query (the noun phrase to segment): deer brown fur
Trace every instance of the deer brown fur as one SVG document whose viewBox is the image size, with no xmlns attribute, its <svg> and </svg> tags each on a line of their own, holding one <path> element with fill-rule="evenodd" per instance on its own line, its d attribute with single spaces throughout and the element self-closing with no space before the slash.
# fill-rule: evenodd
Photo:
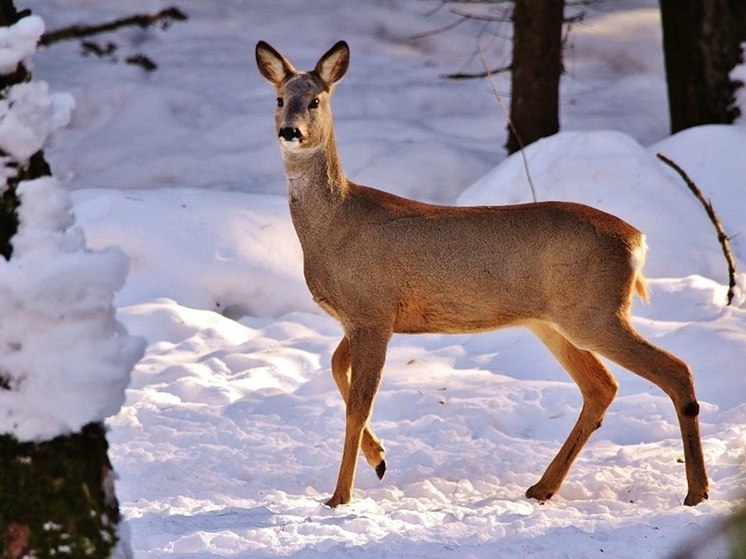
<svg viewBox="0 0 746 559">
<path fill-rule="evenodd" d="M 557 492 L 571 465 L 593 431 L 599 427 L 619 385 L 598 356 L 604 356 L 659 386 L 673 400 L 683 439 L 688 490 L 684 503 L 692 506 L 707 498 L 708 485 L 699 434 L 698 407 L 691 374 L 686 363 L 643 339 L 630 324 L 630 306 L 634 290 L 644 298 L 647 294 L 641 270 L 646 250 L 644 234 L 618 218 L 588 206 L 564 202 L 548 202 L 509 206 L 453 207 L 426 204 L 353 183 L 344 175 L 336 148 L 330 100 L 335 84 L 344 76 L 349 64 L 349 46 L 341 40 L 322 56 L 312 72 L 300 72 L 265 41 L 256 45 L 256 59 L 260 72 L 276 89 L 278 103 L 275 120 L 285 167 L 292 220 L 302 247 L 306 282 L 315 301 L 341 324 L 345 334 L 332 358 L 332 374 L 346 405 L 346 428 L 338 484 L 327 504 L 333 507 L 350 502 L 359 450 L 382 478 L 386 467 L 383 447 L 368 423 L 380 381 L 388 343 L 393 333 L 470 333 L 510 326 L 525 326 L 537 335 L 579 385 L 584 404 L 575 426 L 540 480 L 525 493 L 543 502 Z"/>
</svg>

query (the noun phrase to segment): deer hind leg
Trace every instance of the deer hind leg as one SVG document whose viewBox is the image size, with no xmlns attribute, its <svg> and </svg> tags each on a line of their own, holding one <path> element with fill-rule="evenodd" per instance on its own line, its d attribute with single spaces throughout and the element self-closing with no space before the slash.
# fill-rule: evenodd
<svg viewBox="0 0 746 559">
<path fill-rule="evenodd" d="M 359 328 L 348 333 L 351 362 L 351 372 L 346 405 L 346 424 L 344 445 L 336 489 L 326 505 L 333 507 L 350 502 L 353 487 L 358 454 L 360 450 L 364 430 L 372 412 L 373 402 L 379 386 L 387 347 L 391 332 L 386 330 L 367 328 Z"/>
<path fill-rule="evenodd" d="M 688 492 L 683 504 L 691 506 L 695 505 L 708 498 L 708 482 L 704 461 L 698 421 L 699 407 L 695 394 L 693 378 L 689 368 L 683 361 L 648 342 L 637 333 L 627 319 L 616 316 L 614 325 L 609 328 L 599 328 L 594 335 L 594 340 L 589 344 L 594 350 L 658 386 L 670 397 L 673 402 L 680 427 L 683 444 Z"/>
<path fill-rule="evenodd" d="M 352 359 L 350 350 L 349 339 L 345 336 L 341 341 L 334 353 L 331 361 L 333 377 L 345 403 L 347 403 L 350 384 L 350 374 Z M 379 479 L 382 479 L 386 470 L 385 451 L 379 438 L 377 438 L 367 423 L 363 430 L 361 446 L 364 455 L 369 465 L 374 468 Z"/>
<path fill-rule="evenodd" d="M 579 348 L 570 342 L 553 327 L 545 323 L 536 323 L 529 327 L 537 335 L 568 372 L 578 386 L 583 397 L 583 406 L 577 421 L 558 453 L 548 466 L 540 481 L 527 490 L 526 496 L 542 502 L 549 499 L 558 491 L 572 464 L 594 431 L 600 427 L 606 411 L 617 393 L 618 383 L 597 356 L 590 352 Z"/>
</svg>

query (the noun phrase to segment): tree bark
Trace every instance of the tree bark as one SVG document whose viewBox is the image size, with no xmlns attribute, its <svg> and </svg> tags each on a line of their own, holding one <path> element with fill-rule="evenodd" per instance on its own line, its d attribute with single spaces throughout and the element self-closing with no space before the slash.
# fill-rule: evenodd
<svg viewBox="0 0 746 559">
<path fill-rule="evenodd" d="M 3 559 L 19 559 L 30 556 L 40 559 L 53 558 L 108 558 L 117 541 L 117 526 L 120 519 L 118 503 L 113 490 L 113 471 L 107 455 L 108 447 L 103 424 L 93 423 L 83 428 L 80 433 L 58 437 L 52 440 L 38 443 L 20 443 L 8 434 L 0 436 L 0 554 Z"/>
<path fill-rule="evenodd" d="M 119 520 L 119 508 L 113 489 L 113 475 L 103 423 L 91 423 L 77 433 L 42 442 L 20 442 L 0 429 L 0 559 L 51 558 L 108 558 L 117 543 L 117 527 Z M 10 261 L 13 251 L 12 240 L 19 226 L 17 212 L 20 202 L 16 194 L 16 187 L 21 181 L 48 175 L 51 171 L 40 150 L 27 161 L 12 161 L 6 164 L 13 175 L 5 185 L 0 184 L 0 254 Z M 5 97 L 11 86 L 31 79 L 31 75 L 21 62 L 12 74 L 0 76 L 0 98 Z M 11 0 L 0 0 L 0 26 L 11 26 L 29 12 L 17 12 Z M 0 391 L 14 389 L 0 370 Z M 8 156 L 0 150 L 0 156 Z"/>
<path fill-rule="evenodd" d="M 512 83 L 510 116 L 512 124 L 508 128 L 509 135 L 506 147 L 510 154 L 539 139 L 557 133 L 559 129 L 559 84 L 562 67 L 562 33 L 564 0 L 516 0 L 513 15 L 513 53 L 511 69 Z"/>
<path fill-rule="evenodd" d="M 664 52 L 672 133 L 694 126 L 706 124 L 730 124 L 741 114 L 735 103 L 735 91 L 743 85 L 730 79 L 729 74 L 742 60 L 740 43 L 746 39 L 746 10 L 743 0 L 660 0 Z"/>
</svg>

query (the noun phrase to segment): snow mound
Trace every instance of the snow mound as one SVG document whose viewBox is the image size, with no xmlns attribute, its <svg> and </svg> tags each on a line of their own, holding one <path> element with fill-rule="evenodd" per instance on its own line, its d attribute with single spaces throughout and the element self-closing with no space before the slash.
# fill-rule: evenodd
<svg viewBox="0 0 746 559">
<path fill-rule="evenodd" d="M 113 302 L 114 293 L 123 286 L 127 271 L 127 259 L 121 251 L 113 249 L 97 252 L 86 251 L 83 233 L 73 225 L 69 196 L 52 177 L 19 183 L 18 192 L 21 199 L 19 232 L 14 239 L 15 252 L 10 262 L 0 258 L 0 315 L 13 318 L 0 323 L 0 375 L 3 385 L 0 391 L 0 431 L 11 434 L 20 440 L 44 440 L 69 432 L 79 431 L 86 423 L 102 420 L 116 413 L 124 401 L 124 392 L 129 382 L 131 369 L 144 353 L 144 340 L 129 336 L 115 317 Z"/>
<path fill-rule="evenodd" d="M 562 132 L 528 146 L 525 151 L 526 160 L 539 200 L 564 200 L 584 203 L 617 215 L 645 233 L 650 247 L 645 272 L 648 277 L 678 277 L 698 274 L 727 284 L 727 271 L 714 228 L 699 203 L 675 174 L 654 155 L 656 151 L 668 152 L 684 170 L 691 169 L 706 197 L 717 193 L 716 211 L 722 210 L 721 218 L 728 233 L 734 237 L 745 229 L 741 216 L 746 212 L 741 197 L 734 197 L 732 203 L 726 200 L 728 191 L 738 187 L 744 188 L 744 161 L 733 162 L 732 153 L 746 153 L 746 131 L 725 132 L 723 127 L 704 127 L 681 138 L 675 136 L 647 150 L 628 135 L 616 131 Z M 521 155 L 515 154 L 463 192 L 457 202 L 462 205 L 527 203 L 531 201 L 531 189 Z M 732 184 L 722 191 L 722 168 L 709 162 L 708 170 L 695 173 L 707 156 L 706 145 L 721 146 L 725 142 L 728 152 L 721 155 Z M 746 253 L 741 245 L 735 245 L 736 255 L 742 264 Z"/>
<path fill-rule="evenodd" d="M 187 307 L 212 310 L 233 318 L 248 314 L 277 316 L 295 310 L 316 310 L 303 280 L 301 250 L 290 221 L 286 199 L 282 197 L 234 192 L 218 192 L 181 188 L 151 191 L 87 190 L 73 192 L 76 211 L 96 249 L 114 245 L 122 248 L 130 259 L 132 269 L 126 286 L 117 299 L 118 305 L 125 306 L 164 297 L 172 299 Z"/>
</svg>

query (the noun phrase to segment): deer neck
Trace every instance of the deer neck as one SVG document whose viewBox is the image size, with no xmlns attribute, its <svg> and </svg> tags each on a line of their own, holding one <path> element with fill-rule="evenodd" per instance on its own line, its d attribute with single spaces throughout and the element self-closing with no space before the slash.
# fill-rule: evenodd
<svg viewBox="0 0 746 559">
<path fill-rule="evenodd" d="M 305 251 L 326 232 L 330 224 L 330 219 L 335 208 L 346 196 L 349 186 L 339 159 L 333 134 L 330 134 L 326 142 L 318 148 L 301 151 L 282 150 L 286 174 L 291 215 L 296 230 Z"/>
</svg>

